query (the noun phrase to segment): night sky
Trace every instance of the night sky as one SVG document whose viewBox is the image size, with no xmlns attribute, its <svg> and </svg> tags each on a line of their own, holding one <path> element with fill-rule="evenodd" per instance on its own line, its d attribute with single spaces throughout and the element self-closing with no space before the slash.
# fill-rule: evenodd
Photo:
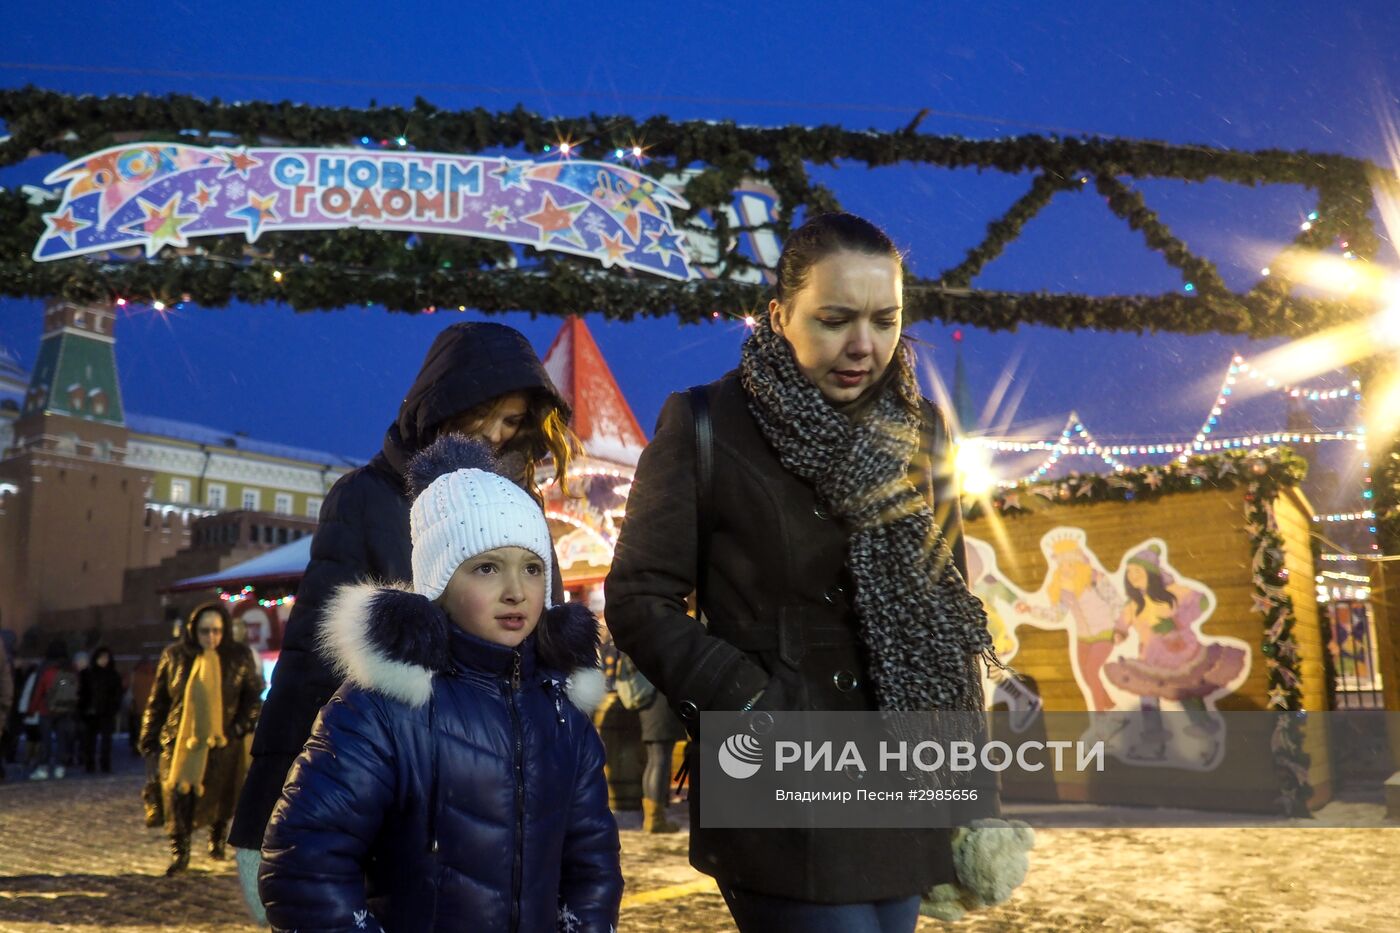
<svg viewBox="0 0 1400 933">
<path fill-rule="evenodd" d="M 171 3 L 145 7 L 67 2 L 11 5 L 0 40 L 0 86 L 36 85 L 73 93 L 168 93 L 357 106 L 410 103 L 417 94 L 444 108 L 524 106 L 548 114 L 608 113 L 895 129 L 928 106 L 922 131 L 989 138 L 1026 133 L 1091 133 L 1248 149 L 1309 149 L 1387 161 L 1382 119 L 1400 91 L 1400 22 L 1392 2 L 978 4 L 866 3 L 461 5 L 340 3 L 309 15 L 292 4 L 252 1 L 234 5 Z M 363 308 L 301 315 L 275 305 L 165 313 L 132 311 L 118 321 L 118 356 L 128 408 L 364 458 L 373 452 L 434 335 L 460 314 L 408 315 Z M 1026 328 L 1014 333 L 964 332 L 961 346 L 972 394 L 980 405 L 1007 371 L 1020 402 L 1010 434 L 1051 438 L 1074 408 L 1102 443 L 1190 439 L 1210 406 L 1232 351 L 1254 354 L 1263 347 L 1241 338 L 1119 335 Z M 953 264 L 1026 188 L 1029 178 L 905 166 L 874 170 L 847 166 L 815 171 L 847 207 L 884 225 L 925 276 Z M 1059 197 L 975 283 L 998 289 L 1147 293 L 1181 288 L 1177 274 L 1090 191 Z M 1138 185 L 1148 203 L 1189 247 L 1215 260 L 1231 286 L 1245 286 L 1315 205 L 1304 190 L 1152 181 Z M 667 393 L 719 376 L 737 362 L 743 324 L 681 326 L 670 320 L 609 324 L 594 315 L 590 326 L 641 423 L 649 430 Z M 40 303 L 0 299 L 0 343 L 31 365 L 40 331 Z M 1230 436 L 1282 426 L 1282 401 L 1263 397 L 1231 408 L 1219 431 Z M 950 327 L 919 325 L 925 358 L 951 381 L 955 348 Z M 505 317 L 544 352 L 560 321 L 521 314 Z M 35 182 L 58 163 L 48 158 L 0 171 L 0 186 Z M 1311 409 L 1322 429 L 1355 424 L 1352 408 L 1336 403 Z"/>
</svg>

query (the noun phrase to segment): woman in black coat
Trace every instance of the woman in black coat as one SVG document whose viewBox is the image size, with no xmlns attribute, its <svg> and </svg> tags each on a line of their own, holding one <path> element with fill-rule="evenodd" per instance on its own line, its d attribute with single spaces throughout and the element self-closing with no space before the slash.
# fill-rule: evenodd
<svg viewBox="0 0 1400 933">
<path fill-rule="evenodd" d="M 557 475 L 564 476 L 577 442 L 565 424 L 570 414 L 528 341 L 515 329 L 496 323 L 463 322 L 447 326 L 434 341 L 379 451 L 366 465 L 338 479 L 325 500 L 311 548 L 311 560 L 299 586 L 252 751 L 253 758 L 239 802 L 229 841 L 236 847 L 245 894 L 257 915 L 256 864 L 266 826 L 289 770 L 310 735 L 314 719 L 342 682 L 315 649 L 329 595 L 342 585 L 369 580 L 398 581 L 412 578 L 409 520 L 410 500 L 403 476 L 409 460 L 442 433 L 452 430 L 477 436 L 493 445 L 506 463 L 513 460 L 518 483 L 539 498 L 533 487 L 535 464 L 546 455 L 554 460 Z M 554 600 L 563 602 L 562 582 L 555 576 Z"/>
<path fill-rule="evenodd" d="M 946 428 L 937 410 L 920 397 L 909 351 L 901 337 L 902 276 L 900 256 L 884 233 L 863 219 L 835 213 L 814 218 L 791 236 L 779 262 L 776 298 L 745 344 L 741 368 L 706 387 L 713 428 L 712 518 L 702 603 L 708 628 L 686 615 L 686 599 L 697 584 L 696 454 L 692 404 L 683 393 L 670 397 L 638 466 L 606 590 L 609 625 L 615 640 L 695 731 L 701 710 L 982 710 L 977 656 L 990 648 L 985 615 L 957 572 L 964 562 L 958 501 L 946 464 Z M 706 829 L 698 818 L 704 771 L 691 761 L 691 864 L 716 878 L 741 930 L 913 930 L 922 892 L 955 880 L 950 830 Z"/>
<path fill-rule="evenodd" d="M 206 603 L 192 610 L 180 641 L 166 647 L 160 658 L 152 691 L 143 719 L 139 749 L 144 756 L 158 755 L 164 813 L 170 831 L 172 860 L 166 874 L 173 875 L 188 868 L 192 830 L 210 826 L 209 854 L 216 859 L 224 859 L 225 831 L 233 812 L 244 736 L 252 732 L 258 720 L 264 684 L 261 669 L 251 650 L 224 636 L 231 626 L 228 611 L 219 603 Z"/>
<path fill-rule="evenodd" d="M 116 670 L 110 649 L 102 645 L 94 651 L 89 666 L 82 671 L 80 681 L 79 710 L 84 722 L 84 763 L 87 773 L 94 773 L 100 764 L 102 773 L 111 773 L 112 736 L 121 707 L 124 689 L 120 673 Z"/>
</svg>

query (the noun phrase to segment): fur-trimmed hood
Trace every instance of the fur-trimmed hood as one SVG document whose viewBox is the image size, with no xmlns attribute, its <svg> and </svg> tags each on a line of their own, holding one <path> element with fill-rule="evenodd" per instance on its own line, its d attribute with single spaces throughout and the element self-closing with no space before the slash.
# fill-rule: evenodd
<svg viewBox="0 0 1400 933">
<path fill-rule="evenodd" d="M 341 586 L 328 601 L 317 644 L 324 660 L 347 682 L 417 707 L 426 704 L 432 693 L 432 677 L 453 668 L 450 639 L 454 625 L 442 609 L 426 597 L 412 592 L 411 585 L 368 582 Z M 548 610 L 533 635 L 538 666 L 566 674 L 565 690 L 572 704 L 590 715 L 601 701 L 606 688 L 598 660 L 599 638 L 596 618 L 582 603 L 570 602 Z"/>
</svg>

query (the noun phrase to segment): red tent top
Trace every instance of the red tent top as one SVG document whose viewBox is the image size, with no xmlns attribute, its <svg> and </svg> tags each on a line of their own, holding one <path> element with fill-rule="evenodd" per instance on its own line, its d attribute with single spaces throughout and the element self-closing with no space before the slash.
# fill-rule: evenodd
<svg viewBox="0 0 1400 933">
<path fill-rule="evenodd" d="M 559 331 L 543 361 L 550 378 L 573 410 L 572 428 L 582 441 L 588 456 L 634 467 L 647 439 L 582 318 L 574 316 L 567 319 Z"/>
</svg>

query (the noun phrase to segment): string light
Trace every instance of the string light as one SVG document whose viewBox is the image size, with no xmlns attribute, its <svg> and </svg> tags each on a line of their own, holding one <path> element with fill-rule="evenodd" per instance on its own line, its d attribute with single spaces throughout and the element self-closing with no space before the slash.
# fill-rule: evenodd
<svg viewBox="0 0 1400 933">
<path fill-rule="evenodd" d="M 1312 521 L 1316 523 L 1337 523 L 1374 520 L 1375 512 L 1367 511 L 1344 513 L 1316 514 L 1312 515 Z"/>
<path fill-rule="evenodd" d="M 269 608 L 280 607 L 284 605 L 291 605 L 295 603 L 296 595 L 288 595 L 275 600 L 263 599 L 258 600 L 259 607 Z"/>
<path fill-rule="evenodd" d="M 1362 576 L 1342 571 L 1321 571 L 1319 575 L 1319 581 L 1323 578 L 1365 584 L 1369 585 L 1370 581 L 1370 576 Z"/>
<path fill-rule="evenodd" d="M 243 589 L 236 593 L 219 592 L 219 597 L 222 601 L 230 603 L 236 603 L 249 598 L 254 589 L 251 585 L 247 585 Z"/>
</svg>

